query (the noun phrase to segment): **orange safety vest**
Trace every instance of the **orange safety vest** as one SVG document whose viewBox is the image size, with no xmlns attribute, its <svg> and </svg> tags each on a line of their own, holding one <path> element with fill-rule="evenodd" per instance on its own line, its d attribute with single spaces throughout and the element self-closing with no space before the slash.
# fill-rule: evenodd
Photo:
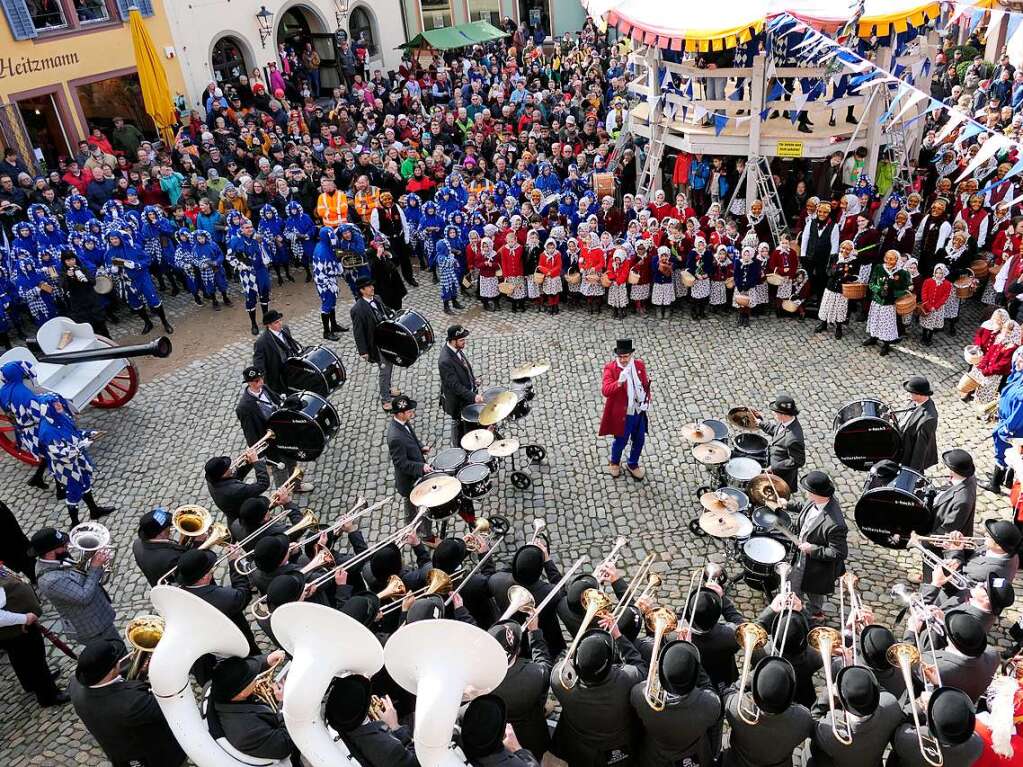
<svg viewBox="0 0 1023 767">
<path fill-rule="evenodd" d="M 363 221 L 368 223 L 373 210 L 378 207 L 380 191 L 375 187 L 370 187 L 368 190 L 359 192 L 355 194 L 353 203 L 356 211 Z"/>
<path fill-rule="evenodd" d="M 316 211 L 323 224 L 335 228 L 348 219 L 348 201 L 346 195 L 338 190 L 331 195 L 322 192 L 319 196 Z"/>
</svg>

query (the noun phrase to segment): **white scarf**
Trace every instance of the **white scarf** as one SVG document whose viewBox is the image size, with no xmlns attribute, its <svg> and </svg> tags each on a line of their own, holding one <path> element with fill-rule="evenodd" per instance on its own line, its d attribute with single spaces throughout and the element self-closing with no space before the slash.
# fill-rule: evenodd
<svg viewBox="0 0 1023 767">
<path fill-rule="evenodd" d="M 629 363 L 622 369 L 619 377 L 619 381 L 624 381 L 627 385 L 630 407 L 631 410 L 634 405 L 635 410 L 642 411 L 647 409 L 646 397 L 646 393 L 639 376 L 634 359 L 630 359 Z M 619 367 L 622 367 L 619 362 Z"/>
</svg>

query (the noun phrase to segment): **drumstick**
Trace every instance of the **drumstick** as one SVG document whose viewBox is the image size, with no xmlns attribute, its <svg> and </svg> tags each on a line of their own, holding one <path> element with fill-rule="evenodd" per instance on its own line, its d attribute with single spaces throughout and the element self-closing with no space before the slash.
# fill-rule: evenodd
<svg viewBox="0 0 1023 767">
<path fill-rule="evenodd" d="M 773 523 L 773 527 L 791 542 L 798 547 L 802 542 L 798 537 L 781 524 L 781 519 L 779 518 Z"/>
</svg>

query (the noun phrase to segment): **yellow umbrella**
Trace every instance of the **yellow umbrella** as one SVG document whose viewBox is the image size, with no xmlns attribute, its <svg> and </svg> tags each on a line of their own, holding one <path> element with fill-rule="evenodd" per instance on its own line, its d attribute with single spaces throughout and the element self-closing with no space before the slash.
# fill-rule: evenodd
<svg viewBox="0 0 1023 767">
<path fill-rule="evenodd" d="M 130 24 L 133 46 L 144 103 L 148 113 L 152 117 L 163 140 L 169 144 L 173 143 L 173 134 L 172 127 L 176 121 L 175 111 L 169 90 L 166 74 L 138 9 L 133 7 L 130 12 Z"/>
</svg>

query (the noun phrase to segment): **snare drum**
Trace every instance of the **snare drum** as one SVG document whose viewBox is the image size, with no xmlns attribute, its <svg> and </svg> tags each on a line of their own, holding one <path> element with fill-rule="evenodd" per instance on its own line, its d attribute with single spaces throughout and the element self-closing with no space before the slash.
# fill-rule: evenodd
<svg viewBox="0 0 1023 767">
<path fill-rule="evenodd" d="M 430 465 L 434 468 L 435 472 L 443 473 L 452 476 L 456 476 L 459 470 L 468 463 L 468 452 L 458 447 L 449 447 L 439 450 L 429 461 Z"/>
<path fill-rule="evenodd" d="M 733 457 L 725 464 L 725 472 L 727 479 L 727 484 L 731 487 L 745 491 L 751 480 L 763 472 L 760 464 L 752 458 L 746 457 Z"/>
<path fill-rule="evenodd" d="M 615 176 L 611 173 L 594 173 L 592 177 L 592 184 L 593 190 L 596 195 L 597 205 L 606 196 L 615 197 Z"/>
<path fill-rule="evenodd" d="M 96 293 L 100 295 L 107 295 L 113 292 L 114 286 L 112 278 L 107 273 L 96 273 L 95 280 L 93 288 Z"/>
<path fill-rule="evenodd" d="M 321 346 L 314 346 L 303 350 L 300 355 L 288 358 L 285 363 L 285 378 L 289 391 L 312 391 L 323 397 L 328 397 L 346 382 L 346 371 L 339 357 L 331 349 Z"/>
<path fill-rule="evenodd" d="M 886 548 L 906 549 L 911 533 L 926 534 L 932 529 L 932 514 L 929 507 L 928 496 L 932 489 L 931 483 L 918 472 L 908 467 L 895 465 L 889 462 L 875 467 L 869 472 L 864 485 L 864 491 L 855 506 L 855 521 L 861 533 L 871 541 Z"/>
<path fill-rule="evenodd" d="M 469 463 L 458 470 L 456 477 L 462 484 L 462 490 L 463 496 L 471 500 L 475 500 L 483 497 L 490 493 L 493 488 L 491 469 L 484 463 Z"/>
<path fill-rule="evenodd" d="M 843 464 L 855 470 L 866 471 L 877 461 L 894 459 L 900 452 L 902 445 L 902 437 L 897 419 L 890 406 L 876 399 L 863 399 L 848 403 L 839 410 L 833 421 L 835 454 Z"/>
<path fill-rule="evenodd" d="M 763 465 L 767 463 L 769 441 L 765 435 L 755 432 L 739 432 L 732 436 L 733 456 L 750 458 Z"/>
<path fill-rule="evenodd" d="M 408 367 L 415 363 L 421 355 L 434 345 L 435 337 L 429 321 L 419 312 L 409 309 L 391 319 L 385 320 L 378 325 L 375 332 L 375 341 L 381 355 L 398 367 Z"/>
<path fill-rule="evenodd" d="M 339 429 L 339 416 L 333 405 L 315 392 L 304 391 L 288 395 L 279 409 L 271 413 L 268 424 L 275 436 L 270 453 L 271 458 L 284 458 L 297 461 L 315 461 Z"/>
<path fill-rule="evenodd" d="M 497 461 L 486 448 L 473 451 L 468 456 L 467 465 L 482 465 L 487 466 L 490 471 L 497 471 Z"/>
<path fill-rule="evenodd" d="M 775 538 L 764 535 L 754 535 L 743 543 L 741 551 L 741 561 L 745 572 L 744 581 L 753 589 L 764 592 L 774 591 L 781 581 L 774 567 L 786 560 L 788 552 L 784 544 Z"/>
</svg>

